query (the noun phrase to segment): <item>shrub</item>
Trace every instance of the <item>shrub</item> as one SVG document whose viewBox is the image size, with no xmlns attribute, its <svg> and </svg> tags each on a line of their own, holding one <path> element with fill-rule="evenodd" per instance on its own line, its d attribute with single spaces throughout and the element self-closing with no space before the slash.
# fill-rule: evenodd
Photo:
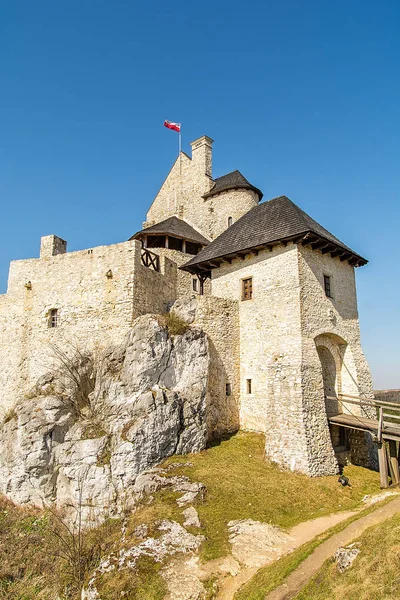
<svg viewBox="0 0 400 600">
<path fill-rule="evenodd" d="M 169 312 L 162 315 L 162 324 L 168 331 L 171 336 L 182 335 L 186 332 L 189 327 L 188 323 L 181 318 L 173 312 Z"/>
</svg>

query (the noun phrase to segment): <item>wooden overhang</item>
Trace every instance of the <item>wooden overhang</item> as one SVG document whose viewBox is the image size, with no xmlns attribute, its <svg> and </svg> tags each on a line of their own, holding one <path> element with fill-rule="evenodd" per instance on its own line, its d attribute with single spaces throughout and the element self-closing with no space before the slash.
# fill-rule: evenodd
<svg viewBox="0 0 400 600">
<path fill-rule="evenodd" d="M 166 235 L 187 241 L 201 246 L 205 246 L 209 244 L 209 240 L 185 221 L 175 216 L 172 216 L 165 220 L 143 229 L 134 234 L 129 240 L 137 239 L 141 240 L 148 236 L 159 236 Z"/>
<path fill-rule="evenodd" d="M 244 249 L 239 250 L 191 265 L 186 264 L 180 267 L 180 269 L 195 274 L 208 272 L 224 263 L 231 263 L 233 259 L 239 258 L 243 259 L 247 256 L 252 255 L 257 256 L 261 250 L 265 250 L 272 251 L 273 247 L 280 245 L 286 246 L 289 242 L 311 247 L 313 250 L 317 250 L 324 254 L 328 254 L 333 258 L 338 257 L 342 262 L 347 261 L 351 266 L 356 267 L 363 266 L 369 262 L 357 254 L 327 239 L 312 232 L 306 232 L 304 233 L 273 241 Z"/>
</svg>

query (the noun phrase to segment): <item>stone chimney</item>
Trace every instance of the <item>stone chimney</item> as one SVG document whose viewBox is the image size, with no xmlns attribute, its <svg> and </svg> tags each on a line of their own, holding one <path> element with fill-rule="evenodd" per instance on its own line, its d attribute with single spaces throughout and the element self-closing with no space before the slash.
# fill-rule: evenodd
<svg viewBox="0 0 400 600">
<path fill-rule="evenodd" d="M 48 258 L 55 255 L 62 254 L 66 253 L 67 249 L 67 242 L 55 235 L 48 235 L 41 238 L 40 254 L 40 258 Z"/>
<path fill-rule="evenodd" d="M 200 175 L 205 175 L 212 178 L 212 144 L 214 140 L 205 135 L 191 142 L 192 152 L 192 164 L 196 169 Z"/>
</svg>

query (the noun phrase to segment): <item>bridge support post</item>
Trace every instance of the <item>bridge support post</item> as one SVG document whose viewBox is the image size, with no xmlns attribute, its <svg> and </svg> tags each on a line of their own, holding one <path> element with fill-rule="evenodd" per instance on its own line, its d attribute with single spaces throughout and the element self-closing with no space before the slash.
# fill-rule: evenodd
<svg viewBox="0 0 400 600">
<path fill-rule="evenodd" d="M 392 480 L 392 485 L 398 485 L 400 480 L 399 467 L 398 457 L 397 450 L 397 444 L 395 440 L 390 440 L 389 442 L 390 468 Z"/>
<path fill-rule="evenodd" d="M 389 487 L 388 468 L 388 464 L 386 448 L 385 444 L 386 443 L 382 442 L 378 444 L 379 473 L 380 471 L 380 485 L 381 489 L 385 489 Z"/>
</svg>

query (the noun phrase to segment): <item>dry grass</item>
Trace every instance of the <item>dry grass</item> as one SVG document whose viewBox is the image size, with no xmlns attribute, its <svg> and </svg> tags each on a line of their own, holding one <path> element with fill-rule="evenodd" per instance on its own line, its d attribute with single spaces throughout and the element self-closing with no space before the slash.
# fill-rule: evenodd
<svg viewBox="0 0 400 600">
<path fill-rule="evenodd" d="M 361 552 L 349 569 L 342 574 L 339 573 L 333 560 L 328 561 L 306 587 L 296 596 L 296 600 L 359 600 L 393 600 L 400 597 L 400 515 L 396 515 L 382 524 L 368 529 L 359 539 Z"/>
<path fill-rule="evenodd" d="M 17 418 L 17 414 L 15 408 L 11 408 L 7 411 L 6 411 L 3 417 L 3 425 L 6 424 L 12 420 Z"/>
<path fill-rule="evenodd" d="M 160 321 L 162 326 L 166 328 L 171 336 L 179 335 L 183 335 L 187 330 L 189 326 L 187 322 L 182 319 L 172 312 L 162 314 Z"/>
<path fill-rule="evenodd" d="M 82 537 L 79 558 L 79 565 L 75 564 L 72 552 L 76 537 L 68 534 L 61 518 L 50 512 L 40 511 L 36 509 L 18 507 L 0 495 L 0 600 L 48 600 L 62 594 L 64 599 L 79 600 L 81 582 L 97 564 L 100 557 L 112 548 L 117 538 L 116 534 L 118 527 L 116 523 L 106 523 L 100 527 L 87 533 Z"/>
</svg>

